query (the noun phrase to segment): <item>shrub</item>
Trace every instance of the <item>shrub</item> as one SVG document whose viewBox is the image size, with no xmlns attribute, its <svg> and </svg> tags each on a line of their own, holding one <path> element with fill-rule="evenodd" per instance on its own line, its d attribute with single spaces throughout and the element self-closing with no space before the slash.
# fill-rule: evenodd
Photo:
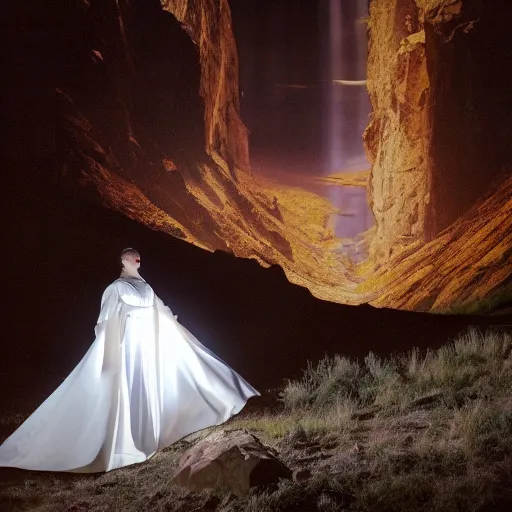
<svg viewBox="0 0 512 512">
<path fill-rule="evenodd" d="M 484 394 L 491 378 L 493 387 L 501 383 L 504 388 L 512 383 L 511 372 L 502 372 L 504 361 L 509 357 L 512 346 L 512 335 L 489 331 L 485 334 L 472 327 L 467 332 L 460 335 L 452 342 L 435 351 L 430 350 L 423 354 L 417 349 L 391 359 L 382 359 L 370 352 L 362 364 L 342 356 L 325 357 L 315 365 L 309 362 L 300 380 L 289 381 L 281 393 L 281 398 L 288 410 L 299 410 L 305 408 L 324 410 L 331 408 L 341 401 L 349 400 L 358 407 L 376 404 L 384 408 L 403 408 L 416 398 L 429 393 L 440 391 L 444 394 L 446 405 L 457 406 L 470 394 Z"/>
</svg>

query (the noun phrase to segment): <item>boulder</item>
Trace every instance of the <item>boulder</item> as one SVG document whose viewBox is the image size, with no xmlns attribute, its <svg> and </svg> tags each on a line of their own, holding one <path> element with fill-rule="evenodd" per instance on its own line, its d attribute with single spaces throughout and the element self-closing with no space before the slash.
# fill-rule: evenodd
<svg viewBox="0 0 512 512">
<path fill-rule="evenodd" d="M 292 475 L 291 470 L 284 465 L 277 457 L 275 450 L 264 445 L 258 438 L 244 430 L 220 430 L 209 435 L 189 449 L 182 457 L 178 468 L 174 476 L 174 483 L 194 491 L 201 491 L 208 488 L 221 487 L 240 497 L 246 495 L 251 487 L 271 485 L 278 482 L 280 478 L 290 479 Z"/>
</svg>

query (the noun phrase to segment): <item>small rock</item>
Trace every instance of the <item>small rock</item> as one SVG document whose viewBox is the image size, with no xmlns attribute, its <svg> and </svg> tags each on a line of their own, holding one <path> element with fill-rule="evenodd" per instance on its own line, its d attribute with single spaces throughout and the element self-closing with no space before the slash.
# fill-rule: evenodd
<svg viewBox="0 0 512 512">
<path fill-rule="evenodd" d="M 422 407 L 433 404 L 441 399 L 443 395 L 443 393 L 439 391 L 437 391 L 421 396 L 415 399 L 409 403 L 408 408 L 411 409 Z"/>
<path fill-rule="evenodd" d="M 253 486 L 269 485 L 278 482 L 280 478 L 290 479 L 292 475 L 290 469 L 277 458 L 272 449 L 265 447 L 258 438 L 244 430 L 221 430 L 211 434 L 190 448 L 182 457 L 177 471 L 174 476 L 174 483 L 194 491 L 200 491 L 218 486 L 225 488 L 240 497 L 245 496 Z"/>
<path fill-rule="evenodd" d="M 307 469 L 298 469 L 294 471 L 293 476 L 293 480 L 296 482 L 302 482 L 311 478 L 311 471 Z"/>
</svg>

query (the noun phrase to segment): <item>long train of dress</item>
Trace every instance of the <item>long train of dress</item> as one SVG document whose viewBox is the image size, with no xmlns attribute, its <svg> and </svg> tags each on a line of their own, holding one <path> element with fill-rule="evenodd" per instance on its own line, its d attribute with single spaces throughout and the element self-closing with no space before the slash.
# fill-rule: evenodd
<svg viewBox="0 0 512 512">
<path fill-rule="evenodd" d="M 85 472 L 102 472 L 146 460 L 158 451 L 191 433 L 224 422 L 241 410 L 249 398 L 260 394 L 225 363 L 205 347 L 184 327 L 177 320 L 144 280 L 129 277 L 118 279 L 105 290 L 98 322 L 95 329 L 96 339 L 81 361 L 61 384 L 41 405 L 0 447 L 0 466 L 37 470 Z"/>
</svg>

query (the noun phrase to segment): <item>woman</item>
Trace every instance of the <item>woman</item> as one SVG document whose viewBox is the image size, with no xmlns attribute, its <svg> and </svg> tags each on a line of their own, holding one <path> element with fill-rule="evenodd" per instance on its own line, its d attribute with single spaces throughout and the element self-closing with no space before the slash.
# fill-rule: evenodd
<svg viewBox="0 0 512 512">
<path fill-rule="evenodd" d="M 234 371 L 197 341 L 191 333 L 178 323 L 177 319 L 155 294 L 150 286 L 139 274 L 140 254 L 130 247 L 121 252 L 122 276 L 108 286 L 102 297 L 101 310 L 95 330 L 96 339 L 82 360 L 56 390 L 0 447 L 0 465 L 35 470 L 86 472 L 100 472 L 144 461 L 161 449 L 189 434 L 207 427 L 222 423 L 241 410 L 249 397 L 260 394 Z"/>
</svg>

